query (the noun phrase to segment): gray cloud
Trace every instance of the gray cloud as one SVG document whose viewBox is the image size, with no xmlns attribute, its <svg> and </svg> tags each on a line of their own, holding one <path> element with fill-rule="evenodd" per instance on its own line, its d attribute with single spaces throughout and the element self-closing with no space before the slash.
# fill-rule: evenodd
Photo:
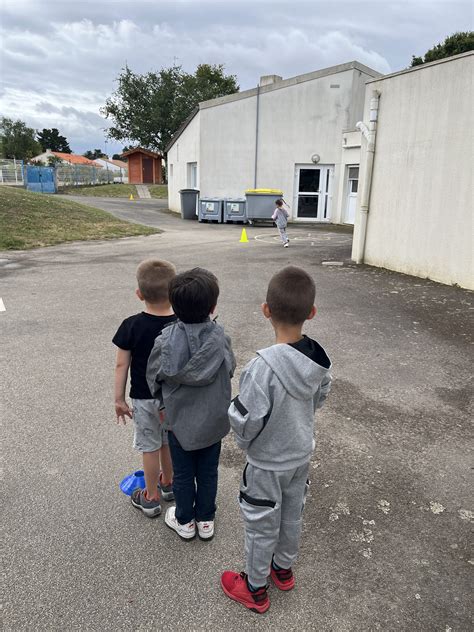
<svg viewBox="0 0 474 632">
<path fill-rule="evenodd" d="M 125 63 L 138 73 L 171 65 L 176 61 L 191 72 L 199 62 L 224 63 L 228 72 L 236 74 L 242 89 L 256 85 L 261 74 L 279 74 L 287 77 L 355 59 L 382 72 L 394 71 L 409 65 L 412 54 L 420 54 L 452 32 L 467 29 L 471 19 L 470 2 L 443 0 L 406 0 L 402 2 L 314 1 L 221 1 L 217 2 L 134 0 L 60 2 L 52 0 L 5 0 L 0 31 L 3 41 L 3 52 L 0 59 L 3 78 L 0 106 L 2 114 L 21 118 L 34 127 L 58 127 L 69 139 L 73 149 L 81 152 L 89 148 L 103 145 L 103 128 L 109 124 L 99 116 L 99 109 L 114 88 L 114 80 Z"/>
</svg>

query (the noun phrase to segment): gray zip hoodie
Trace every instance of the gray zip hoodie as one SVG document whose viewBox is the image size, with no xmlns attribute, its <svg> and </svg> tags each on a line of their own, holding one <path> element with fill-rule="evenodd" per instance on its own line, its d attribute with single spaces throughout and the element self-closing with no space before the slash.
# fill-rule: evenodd
<svg viewBox="0 0 474 632">
<path fill-rule="evenodd" d="M 178 321 L 166 327 L 156 339 L 147 364 L 147 381 L 152 395 L 159 400 L 166 409 L 166 416 L 169 429 L 173 432 L 184 450 L 190 451 L 207 447 L 221 440 L 230 430 L 227 412 L 231 398 L 231 381 L 235 368 L 235 361 L 230 339 L 219 324 L 209 320 L 202 323 L 189 324 Z"/>
<path fill-rule="evenodd" d="M 331 377 L 329 372 L 331 363 L 323 348 L 316 341 L 306 339 L 313 349 L 310 357 L 288 344 L 277 344 L 257 352 L 257 356 L 243 370 L 240 381 L 240 394 L 233 400 L 229 409 L 230 422 L 236 436 L 237 444 L 246 451 L 248 463 L 265 470 L 278 471 L 294 469 L 309 461 L 314 447 L 314 412 L 323 405 L 330 389 Z"/>
</svg>

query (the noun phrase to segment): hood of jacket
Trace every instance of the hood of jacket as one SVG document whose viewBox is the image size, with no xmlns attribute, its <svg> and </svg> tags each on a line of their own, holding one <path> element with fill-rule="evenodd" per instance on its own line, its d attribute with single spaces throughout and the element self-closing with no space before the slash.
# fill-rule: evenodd
<svg viewBox="0 0 474 632">
<path fill-rule="evenodd" d="M 314 345 L 314 352 L 310 357 L 288 344 L 277 344 L 259 351 L 257 353 L 273 371 L 287 392 L 296 399 L 306 400 L 314 396 L 324 377 L 328 374 L 331 367 L 330 361 L 323 349 L 316 341 L 311 341 Z"/>
<path fill-rule="evenodd" d="M 203 386 L 213 382 L 223 362 L 227 361 L 225 350 L 226 346 L 226 338 L 223 328 L 215 322 L 208 320 L 202 323 L 185 323 L 178 321 L 162 330 L 162 367 L 161 371 L 162 377 L 177 384 L 186 384 L 194 386 Z"/>
</svg>

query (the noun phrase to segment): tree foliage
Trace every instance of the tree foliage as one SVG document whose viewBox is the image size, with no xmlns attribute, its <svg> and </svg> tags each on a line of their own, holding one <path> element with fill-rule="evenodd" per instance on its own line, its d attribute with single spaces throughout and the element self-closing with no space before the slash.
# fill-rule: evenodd
<svg viewBox="0 0 474 632">
<path fill-rule="evenodd" d="M 64 136 L 60 135 L 58 129 L 56 128 L 49 129 L 43 128 L 43 130 L 37 134 L 37 139 L 41 146 L 43 151 L 49 149 L 53 151 L 65 153 L 72 153 L 67 140 Z"/>
<path fill-rule="evenodd" d="M 452 35 L 447 37 L 442 43 L 439 43 L 427 51 L 424 56 L 412 56 L 411 67 L 418 66 L 423 64 L 441 59 L 473 50 L 474 50 L 474 31 L 468 31 L 464 32 L 457 32 Z"/>
<path fill-rule="evenodd" d="M 118 140 L 131 141 L 145 148 L 163 152 L 173 135 L 199 102 L 237 92 L 239 88 L 235 75 L 224 75 L 224 65 L 200 64 L 194 74 L 185 73 L 179 65 L 144 74 L 136 74 L 125 66 L 118 78 L 118 88 L 107 101 L 101 113 L 113 123 L 108 130 L 109 137 Z"/>
<path fill-rule="evenodd" d="M 63 160 L 57 156 L 53 155 L 49 155 L 51 156 L 48 156 L 48 160 L 47 162 L 48 166 L 55 167 L 63 163 Z M 69 153 L 67 152 L 66 152 L 64 153 Z"/>
<path fill-rule="evenodd" d="M 106 157 L 102 150 L 97 148 L 96 149 L 87 151 L 82 155 L 86 158 L 91 159 L 89 160 L 94 160 L 98 158 Z"/>
<path fill-rule="evenodd" d="M 0 155 L 4 158 L 23 160 L 29 160 L 34 156 L 42 152 L 41 146 L 35 138 L 36 132 L 33 128 L 29 128 L 22 120 L 14 120 L 4 117 L 0 118 Z"/>
</svg>

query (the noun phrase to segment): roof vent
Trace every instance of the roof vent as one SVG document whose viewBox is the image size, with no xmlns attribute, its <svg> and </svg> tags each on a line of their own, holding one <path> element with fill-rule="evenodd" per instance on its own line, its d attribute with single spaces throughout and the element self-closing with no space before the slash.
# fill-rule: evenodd
<svg viewBox="0 0 474 632">
<path fill-rule="evenodd" d="M 269 85 L 282 81 L 282 77 L 277 75 L 266 75 L 260 77 L 260 81 L 259 85 L 262 87 L 263 86 Z"/>
</svg>

